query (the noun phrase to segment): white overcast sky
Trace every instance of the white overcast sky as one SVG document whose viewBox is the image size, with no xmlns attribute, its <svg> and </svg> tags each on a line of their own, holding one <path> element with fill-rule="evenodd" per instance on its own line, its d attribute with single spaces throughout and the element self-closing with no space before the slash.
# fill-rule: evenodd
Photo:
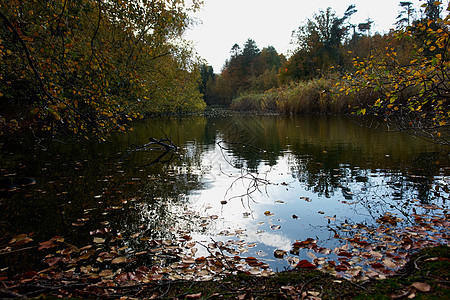
<svg viewBox="0 0 450 300">
<path fill-rule="evenodd" d="M 193 42 L 198 54 L 209 64 L 213 66 L 215 73 L 219 73 L 226 59 L 230 57 L 230 49 L 236 42 L 241 46 L 251 37 L 257 44 L 260 49 L 271 45 L 280 53 L 288 54 L 287 52 L 291 47 L 291 33 L 308 18 L 312 18 L 313 14 L 320 9 L 332 8 L 341 17 L 349 5 L 356 4 L 357 13 L 353 15 L 350 21 L 355 24 L 363 22 L 369 17 L 374 22 L 371 32 L 388 32 L 395 22 L 399 11 L 399 1 L 393 0 L 356 0 L 350 1 L 298 0 L 205 0 L 205 4 L 200 12 L 194 16 L 203 23 L 189 29 L 185 37 Z M 417 8 L 424 0 L 410 0 Z"/>
</svg>

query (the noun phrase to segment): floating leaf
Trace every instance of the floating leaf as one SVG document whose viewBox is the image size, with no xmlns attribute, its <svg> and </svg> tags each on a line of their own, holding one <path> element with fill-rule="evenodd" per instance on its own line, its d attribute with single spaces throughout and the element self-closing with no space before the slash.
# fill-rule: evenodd
<svg viewBox="0 0 450 300">
<path fill-rule="evenodd" d="M 99 274 L 100 277 L 108 277 L 113 275 L 113 272 L 110 270 L 102 270 Z"/>
<path fill-rule="evenodd" d="M 117 264 L 124 263 L 126 261 L 126 257 L 117 257 L 112 260 L 112 264 Z"/>
<path fill-rule="evenodd" d="M 44 261 L 51 267 L 53 266 L 60 261 L 61 261 L 62 257 L 55 257 L 47 259 Z"/>
<path fill-rule="evenodd" d="M 272 230 L 279 230 L 281 227 L 281 225 L 272 225 L 270 226 Z"/>
<path fill-rule="evenodd" d="M 287 253 L 286 251 L 282 250 L 275 250 L 274 253 L 274 257 L 277 258 L 283 258 Z"/>
<path fill-rule="evenodd" d="M 338 256 L 350 257 L 354 256 L 352 254 L 346 251 L 340 251 L 338 254 Z"/>
<path fill-rule="evenodd" d="M 55 246 L 53 242 L 53 240 L 49 240 L 49 241 L 39 243 L 40 247 L 37 249 L 40 250 L 47 249 Z"/>
<path fill-rule="evenodd" d="M 72 226 L 79 227 L 86 225 L 82 222 L 75 222 L 70 224 L 72 224 Z"/>
<path fill-rule="evenodd" d="M 313 200 L 308 197 L 300 197 L 300 199 L 302 199 L 306 201 L 306 202 L 310 202 Z"/>
<path fill-rule="evenodd" d="M 382 261 L 387 267 L 392 269 L 396 269 L 396 267 L 397 267 L 395 263 L 390 260 L 391 259 L 385 258 L 387 259 L 383 259 Z"/>
<path fill-rule="evenodd" d="M 93 242 L 99 244 L 104 243 L 105 241 L 105 239 L 103 238 L 98 237 L 94 237 Z"/>
<path fill-rule="evenodd" d="M 155 274 L 151 275 L 150 279 L 153 280 L 160 280 L 164 277 L 163 276 L 162 274 Z"/>
</svg>

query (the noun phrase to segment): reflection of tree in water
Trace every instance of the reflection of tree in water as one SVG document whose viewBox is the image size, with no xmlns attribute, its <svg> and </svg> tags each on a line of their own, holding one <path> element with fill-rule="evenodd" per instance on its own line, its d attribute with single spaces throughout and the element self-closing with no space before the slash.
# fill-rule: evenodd
<svg viewBox="0 0 450 300">
<path fill-rule="evenodd" d="M 325 168 L 325 164 L 317 163 L 312 156 L 301 156 L 293 158 L 291 169 L 295 178 L 305 185 L 306 189 L 314 192 L 320 197 L 325 197 L 329 198 L 333 196 L 344 198 L 343 202 L 351 205 L 358 214 L 368 213 L 374 219 L 387 212 L 399 214 L 407 218 L 413 213 L 414 206 L 418 201 L 422 204 L 437 203 L 445 203 L 445 199 L 449 196 L 448 184 L 434 176 L 415 175 L 405 170 L 397 170 L 365 169 L 344 164 L 339 164 Z M 365 210 L 361 211 L 362 206 Z"/>
<path fill-rule="evenodd" d="M 413 199 L 417 199 L 422 203 L 430 203 L 442 200 L 446 185 L 435 179 L 443 172 L 439 169 L 448 159 L 442 152 L 420 151 L 420 141 L 405 141 L 407 137 L 398 135 L 385 135 L 350 124 L 341 119 L 331 119 L 329 123 L 302 117 L 297 119 L 279 118 L 274 122 L 270 122 L 270 118 L 260 117 L 239 118 L 223 132 L 223 138 L 228 142 L 227 147 L 234 156 L 233 166 L 256 172 L 262 163 L 272 165 L 283 155 L 288 155 L 293 176 L 309 190 L 321 197 L 339 197 L 351 202 L 366 203 L 365 207 L 372 212 L 382 212 L 405 206 Z M 243 147 L 244 143 L 251 143 L 251 147 Z M 254 151 L 255 147 L 266 151 Z M 405 144 L 412 147 L 404 149 Z"/>
<path fill-rule="evenodd" d="M 191 215 L 185 215 L 187 208 L 186 202 L 189 194 L 193 191 L 202 189 L 201 172 L 198 172 L 199 168 L 199 156 L 202 151 L 202 145 L 188 145 L 181 153 L 182 159 L 177 159 L 168 164 L 162 164 L 154 166 L 147 178 L 141 181 L 138 188 L 131 189 L 127 196 L 128 199 L 136 199 L 128 207 L 124 216 L 115 219 L 116 222 L 115 227 L 121 230 L 121 234 L 125 237 L 130 237 L 138 233 L 141 239 L 131 238 L 125 242 L 137 250 L 143 250 L 148 246 L 145 241 L 159 239 L 173 239 L 177 230 L 196 231 L 200 229 L 198 221 Z"/>
</svg>

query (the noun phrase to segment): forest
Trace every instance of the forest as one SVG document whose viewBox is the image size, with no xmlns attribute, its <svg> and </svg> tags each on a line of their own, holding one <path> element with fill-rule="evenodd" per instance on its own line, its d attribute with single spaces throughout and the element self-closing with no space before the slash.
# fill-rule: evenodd
<svg viewBox="0 0 450 300">
<path fill-rule="evenodd" d="M 428 1 L 416 10 L 411 2 L 400 2 L 398 18 L 395 23 L 396 28 L 383 35 L 369 31 L 374 22 L 368 19 L 366 23 L 352 24 L 351 17 L 358 11 L 353 4 L 341 15 L 329 8 L 319 11 L 300 25 L 292 34 L 292 39 L 297 49 L 287 58 L 272 47 L 259 49 L 254 40 L 248 39 L 242 48 L 237 43 L 230 49 L 231 56 L 225 63 L 220 74 L 215 75 L 210 67 L 201 67 L 202 81 L 201 90 L 208 105 L 222 105 L 245 111 L 274 111 L 286 114 L 312 113 L 317 114 L 350 114 L 379 116 L 396 130 L 404 131 L 431 141 L 448 145 L 449 94 L 449 8 L 437 1 Z"/>
</svg>

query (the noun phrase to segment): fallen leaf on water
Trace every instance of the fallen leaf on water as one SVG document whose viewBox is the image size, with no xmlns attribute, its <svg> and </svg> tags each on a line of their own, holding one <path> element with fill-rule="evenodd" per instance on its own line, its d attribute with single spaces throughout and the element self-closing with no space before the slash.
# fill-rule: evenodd
<svg viewBox="0 0 450 300">
<path fill-rule="evenodd" d="M 104 243 L 105 241 L 105 239 L 97 237 L 94 237 L 93 242 L 99 244 Z"/>
<path fill-rule="evenodd" d="M 318 211 L 319 214 L 324 214 L 324 212 L 322 211 Z"/>
<path fill-rule="evenodd" d="M 112 260 L 112 264 L 117 264 L 122 263 L 126 261 L 126 257 L 117 257 Z"/>
<path fill-rule="evenodd" d="M 203 256 L 201 257 L 199 257 L 195 259 L 195 262 L 199 264 L 202 263 L 206 262 L 207 261 L 205 257 Z"/>
<path fill-rule="evenodd" d="M 300 199 L 302 199 L 306 201 L 307 202 L 311 202 L 312 200 L 308 197 L 300 197 Z"/>
<path fill-rule="evenodd" d="M 338 256 L 352 257 L 353 255 L 350 253 L 346 251 L 340 251 L 338 254 Z"/>
<path fill-rule="evenodd" d="M 371 264 L 372 268 L 379 269 L 384 269 L 385 267 L 386 266 L 382 264 L 377 262 L 375 262 Z"/>
<path fill-rule="evenodd" d="M 99 274 L 100 277 L 105 277 L 114 275 L 112 274 L 114 273 L 110 270 L 102 270 Z"/>
<path fill-rule="evenodd" d="M 429 292 L 431 290 L 431 286 L 429 284 L 420 282 L 414 282 L 411 286 L 418 290 L 418 291 L 425 292 Z"/>
<path fill-rule="evenodd" d="M 56 246 L 53 244 L 53 240 L 47 240 L 49 241 L 39 243 L 40 247 L 37 249 L 40 250 L 46 249 Z"/>
<path fill-rule="evenodd" d="M 53 266 L 60 261 L 61 261 L 62 257 L 53 257 L 55 258 L 50 258 L 45 260 L 46 263 L 51 267 Z"/>
<path fill-rule="evenodd" d="M 267 216 L 273 216 L 274 214 L 273 213 L 269 211 L 265 211 L 264 214 Z"/>
<path fill-rule="evenodd" d="M 27 241 L 28 239 L 28 235 L 26 234 L 20 234 L 16 236 L 8 243 L 10 244 L 22 242 L 23 244 L 23 241 Z M 28 241 L 32 241 L 31 239 Z"/>
<path fill-rule="evenodd" d="M 161 274 L 154 274 L 150 276 L 151 280 L 159 280 L 163 278 L 163 275 Z"/>
<path fill-rule="evenodd" d="M 116 276 L 115 280 L 119 282 L 125 282 L 129 280 L 129 277 L 127 272 L 123 272 L 125 273 L 122 273 L 117 276 Z"/>
<path fill-rule="evenodd" d="M 195 262 L 196 261 L 192 258 L 186 257 L 187 258 L 182 258 L 182 262 L 185 264 L 194 264 Z"/>
<path fill-rule="evenodd" d="M 274 230 L 279 230 L 281 227 L 281 225 L 271 225 L 271 229 Z"/>
<path fill-rule="evenodd" d="M 285 254 L 286 256 L 286 251 L 282 250 L 275 250 L 274 253 L 274 257 L 277 258 L 283 258 L 284 256 Z"/>
<path fill-rule="evenodd" d="M 385 258 L 387 259 L 383 259 L 382 262 L 388 267 L 392 269 L 396 269 L 396 267 L 397 267 L 395 263 L 394 263 L 389 259 Z"/>
<path fill-rule="evenodd" d="M 73 225 L 71 226 L 80 227 L 86 225 L 82 222 L 75 222 L 71 224 Z"/>
</svg>

